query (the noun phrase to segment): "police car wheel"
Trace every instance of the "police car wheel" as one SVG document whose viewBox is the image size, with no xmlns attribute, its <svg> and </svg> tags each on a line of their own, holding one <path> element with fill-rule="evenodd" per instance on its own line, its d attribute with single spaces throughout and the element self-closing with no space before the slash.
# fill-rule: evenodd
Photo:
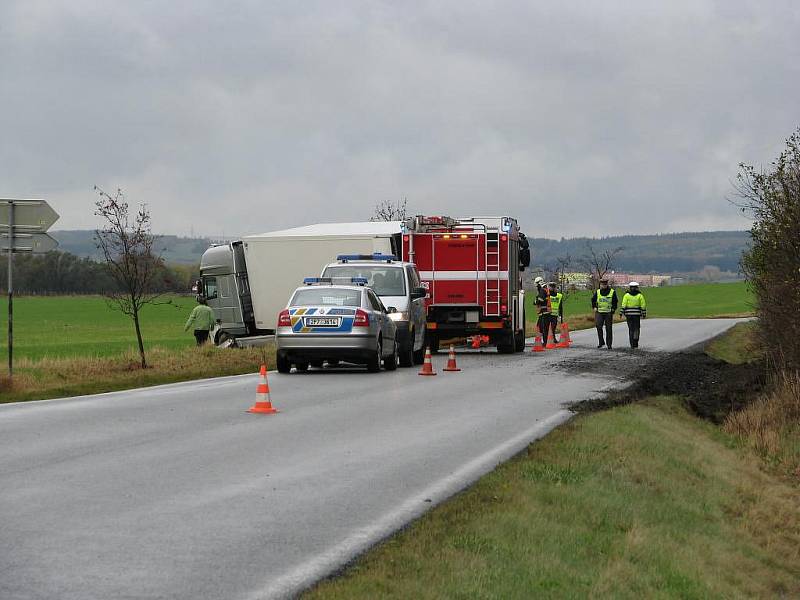
<svg viewBox="0 0 800 600">
<path fill-rule="evenodd" d="M 407 342 L 399 348 L 399 365 L 402 367 L 409 367 L 413 366 L 415 358 L 415 354 L 413 350 L 413 345 L 415 337 L 414 331 L 412 330 Z"/>
<path fill-rule="evenodd" d="M 279 353 L 276 358 L 276 367 L 279 373 L 286 374 L 290 373 L 291 369 L 291 364 L 287 357 Z"/>
<path fill-rule="evenodd" d="M 399 355 L 399 349 L 397 341 L 395 339 L 394 346 L 394 350 L 391 356 L 384 359 L 384 368 L 388 371 L 393 371 L 397 369 L 400 356 Z"/>
<path fill-rule="evenodd" d="M 370 372 L 379 372 L 381 367 L 382 357 L 382 340 L 379 338 L 376 351 L 372 356 L 370 356 L 367 362 L 367 370 Z"/>
</svg>

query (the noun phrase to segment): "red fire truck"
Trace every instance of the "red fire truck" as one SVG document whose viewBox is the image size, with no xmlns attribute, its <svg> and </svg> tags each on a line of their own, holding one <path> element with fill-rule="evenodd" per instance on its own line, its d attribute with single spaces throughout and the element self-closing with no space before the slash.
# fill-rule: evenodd
<svg viewBox="0 0 800 600">
<path fill-rule="evenodd" d="M 432 351 L 437 351 L 440 340 L 477 335 L 487 335 L 501 353 L 518 352 L 524 350 L 525 330 L 524 293 L 522 286 L 522 272 L 530 263 L 530 252 L 527 239 L 520 231 L 516 220 L 510 217 L 479 217 L 455 219 L 443 216 L 416 216 L 404 221 L 402 237 L 402 260 L 415 263 L 428 294 L 426 299 L 428 342 Z"/>
</svg>

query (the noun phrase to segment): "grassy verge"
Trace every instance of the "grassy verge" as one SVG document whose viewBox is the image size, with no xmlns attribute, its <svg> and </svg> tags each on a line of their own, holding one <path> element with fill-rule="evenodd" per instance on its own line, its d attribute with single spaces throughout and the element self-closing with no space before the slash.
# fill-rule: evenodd
<svg viewBox="0 0 800 600">
<path fill-rule="evenodd" d="M 10 402 L 71 396 L 120 390 L 211 377 L 257 372 L 262 361 L 274 366 L 274 347 L 238 349 L 219 349 L 210 345 L 198 348 L 194 346 L 179 350 L 156 347 L 146 352 L 151 368 L 140 369 L 138 354 L 132 351 L 126 353 L 102 357 L 58 357 L 33 360 L 28 358 L 16 362 L 13 382 L 6 374 L 0 375 L 0 402 Z"/>
<path fill-rule="evenodd" d="M 660 397 L 598 413 L 579 416 L 450 501 L 438 507 L 398 535 L 368 553 L 339 578 L 324 582 L 307 594 L 308 598 L 396 598 L 666 597 L 796 597 L 800 592 L 800 490 L 763 471 L 757 458 L 735 447 L 731 438 L 713 426 L 688 414 L 678 398 Z"/>
<path fill-rule="evenodd" d="M 708 355 L 728 363 L 739 365 L 763 360 L 764 356 L 763 350 L 759 346 L 756 336 L 757 322 L 747 322 L 737 324 L 722 335 L 714 339 L 706 346 L 705 351 Z"/>
</svg>

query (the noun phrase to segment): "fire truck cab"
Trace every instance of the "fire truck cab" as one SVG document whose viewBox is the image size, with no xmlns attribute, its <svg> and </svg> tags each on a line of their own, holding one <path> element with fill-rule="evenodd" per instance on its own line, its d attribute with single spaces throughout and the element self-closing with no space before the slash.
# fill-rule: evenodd
<svg viewBox="0 0 800 600">
<path fill-rule="evenodd" d="M 524 292 L 522 288 L 522 272 L 531 263 L 527 238 L 520 231 L 516 220 L 510 217 L 477 217 L 456 219 L 444 216 L 420 216 L 405 220 L 402 231 L 402 259 L 416 264 L 424 287 L 428 290 L 426 304 L 428 343 L 432 351 L 437 351 L 440 341 L 452 338 L 480 335 L 488 336 L 500 353 L 520 352 L 524 349 L 525 335 Z"/>
</svg>

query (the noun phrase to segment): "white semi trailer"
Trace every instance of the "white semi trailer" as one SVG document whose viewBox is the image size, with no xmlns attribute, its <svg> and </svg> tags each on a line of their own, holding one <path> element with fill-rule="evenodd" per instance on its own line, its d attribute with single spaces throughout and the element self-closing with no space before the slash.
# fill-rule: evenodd
<svg viewBox="0 0 800 600">
<path fill-rule="evenodd" d="M 379 253 L 401 255 L 401 221 L 387 222 L 325 223 L 243 237 L 242 240 L 210 247 L 202 256 L 200 268 L 201 280 L 198 285 L 198 293 L 206 297 L 209 306 L 214 310 L 217 323 L 213 341 L 219 345 L 229 340 L 274 334 L 278 314 L 285 306 L 290 294 L 306 277 L 319 275 L 326 264 L 334 261 L 339 254 L 366 254 Z"/>
</svg>

